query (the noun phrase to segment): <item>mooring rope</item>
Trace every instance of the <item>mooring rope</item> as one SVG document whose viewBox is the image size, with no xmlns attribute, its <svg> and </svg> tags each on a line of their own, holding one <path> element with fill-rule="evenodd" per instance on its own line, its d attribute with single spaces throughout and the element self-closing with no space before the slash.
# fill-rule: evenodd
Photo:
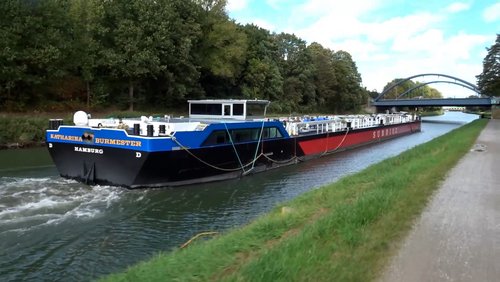
<svg viewBox="0 0 500 282">
<path fill-rule="evenodd" d="M 327 152 L 327 148 L 326 146 L 325 151 L 319 156 L 323 156 L 329 153 L 333 153 L 334 152 L 338 149 L 340 148 L 340 147 L 344 142 L 350 130 L 350 129 L 351 128 L 347 127 L 346 133 L 345 133 L 343 138 L 340 143 L 339 143 L 335 149 L 328 151 Z M 327 137 L 328 139 L 328 134 Z M 327 141 L 328 143 L 328 140 Z"/>
<path fill-rule="evenodd" d="M 240 158 L 238 152 L 232 139 L 231 133 L 229 131 L 225 122 L 223 123 L 225 127 L 225 128 L 234 151 L 242 170 L 244 175 L 246 173 L 244 167 Z"/>
<path fill-rule="evenodd" d="M 182 249 L 186 247 L 196 239 L 202 236 L 218 235 L 218 232 L 201 232 L 193 237 L 189 240 L 180 246 L 180 249 Z"/>
<path fill-rule="evenodd" d="M 243 175 L 250 173 L 254 169 L 255 163 L 261 156 L 265 158 L 273 163 L 279 164 L 283 164 L 288 163 L 294 160 L 302 161 L 304 160 L 296 155 L 289 159 L 280 161 L 273 159 L 267 155 L 262 152 L 257 155 L 259 147 L 262 142 L 262 137 L 264 124 L 264 120 L 261 126 L 261 130 L 254 157 L 249 163 L 243 164 L 232 139 L 228 129 L 225 123 L 226 129 L 230 137 L 230 141 L 232 145 L 238 160 L 240 167 L 234 168 L 223 168 L 209 163 L 200 158 L 193 153 L 189 148 L 185 146 L 177 140 L 174 135 L 169 135 L 172 139 L 180 148 L 184 150 L 190 155 L 202 163 L 208 166 L 217 170 L 228 172 L 234 172 L 239 170 L 243 170 Z M 334 150 L 328 151 L 326 146 L 325 150 L 320 156 L 320 157 L 333 152 L 337 150 L 344 142 L 350 130 L 348 127 L 341 141 Z M 244 169 L 250 166 L 252 167 L 247 170 Z M 327 143 L 328 141 L 328 134 L 327 136 Z"/>
<path fill-rule="evenodd" d="M 254 168 L 255 167 L 255 163 L 260 156 L 263 155 L 263 146 L 262 138 L 264 126 L 265 119 L 262 120 L 262 121 L 259 138 L 258 141 L 255 151 L 254 158 L 252 162 L 252 166 L 249 170 L 245 172 L 244 170 L 243 175 L 245 175 L 252 171 Z M 258 157 L 257 155 L 259 147 L 261 147 L 262 149 L 261 153 Z M 266 115 L 267 106 L 264 111 L 264 118 Z M 262 142 L 262 146 L 261 144 Z"/>
<path fill-rule="evenodd" d="M 179 142 L 176 138 L 172 138 L 173 141 L 180 146 L 180 148 L 184 150 L 190 155 L 202 163 L 208 166 L 217 170 L 229 172 L 233 172 L 236 171 L 241 170 L 241 167 L 229 169 L 216 166 L 209 163 L 200 158 L 190 151 L 190 149 Z M 249 162 L 248 164 L 243 165 L 243 167 L 251 166 L 252 162 Z"/>
<path fill-rule="evenodd" d="M 275 160 L 271 158 L 267 155 L 262 153 L 259 157 L 262 156 L 269 160 L 270 161 L 274 163 L 280 164 L 284 164 L 290 162 L 295 159 L 300 159 L 296 156 L 295 156 L 287 160 L 283 160 L 281 161 Z"/>
</svg>

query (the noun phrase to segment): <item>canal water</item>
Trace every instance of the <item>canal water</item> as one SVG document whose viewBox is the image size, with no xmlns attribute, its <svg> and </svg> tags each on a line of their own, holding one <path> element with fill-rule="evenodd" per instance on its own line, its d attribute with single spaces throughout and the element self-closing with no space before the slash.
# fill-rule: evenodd
<svg viewBox="0 0 500 282">
<path fill-rule="evenodd" d="M 45 148 L 0 151 L 0 281 L 85 281 L 123 270 L 129 266 L 153 256 L 160 251 L 167 251 L 178 247 L 195 235 L 204 231 L 223 231 L 240 226 L 268 211 L 277 204 L 336 180 L 340 177 L 360 171 L 368 166 L 432 139 L 475 119 L 477 115 L 449 112 L 442 116 L 426 118 L 422 126 L 422 132 L 373 145 L 331 155 L 292 166 L 235 180 L 176 188 L 129 190 L 120 187 L 98 186 L 90 187 L 73 181 L 60 178 Z"/>
</svg>

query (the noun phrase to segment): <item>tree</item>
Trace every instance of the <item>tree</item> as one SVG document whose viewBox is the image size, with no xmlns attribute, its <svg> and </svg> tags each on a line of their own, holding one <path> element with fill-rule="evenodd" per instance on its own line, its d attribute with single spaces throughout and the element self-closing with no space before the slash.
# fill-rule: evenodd
<svg viewBox="0 0 500 282">
<path fill-rule="evenodd" d="M 387 83 L 383 90 L 383 92 L 387 91 L 389 88 L 393 88 L 390 91 L 383 96 L 383 99 L 395 99 L 397 98 L 410 89 L 416 86 L 416 85 L 413 81 L 409 80 L 403 82 L 404 79 L 400 78 L 396 78 L 391 81 L 391 82 Z M 408 97 L 403 97 L 406 98 L 410 98 L 413 96 L 406 96 Z M 395 85 L 399 83 L 401 83 L 399 85 L 395 86 Z M 414 95 L 412 94 L 410 93 L 410 95 Z"/>
<path fill-rule="evenodd" d="M 308 48 L 312 58 L 313 66 L 313 81 L 315 85 L 314 103 L 327 110 L 335 111 L 337 96 L 336 86 L 338 83 L 332 60 L 332 51 L 323 47 L 318 43 L 313 43 L 308 46 Z"/>
<path fill-rule="evenodd" d="M 247 47 L 247 40 L 245 34 L 239 30 L 236 24 L 230 21 L 220 21 L 213 25 L 209 33 L 205 34 L 204 39 L 206 40 L 203 51 L 204 54 L 202 62 L 202 66 L 208 69 L 213 75 L 233 79 L 239 75 L 244 61 Z"/>
<path fill-rule="evenodd" d="M 277 101 L 282 93 L 283 89 L 283 80 L 276 65 L 267 60 L 251 59 L 244 78 L 244 85 L 242 88 L 243 96 L 248 99 L 267 99 L 273 101 Z"/>
<path fill-rule="evenodd" d="M 180 105 L 184 106 L 186 99 L 191 99 L 203 97 L 204 93 L 200 81 L 200 67 L 198 59 L 199 56 L 197 47 L 204 34 L 201 29 L 203 14 L 199 5 L 192 1 L 178 0 L 163 0 L 157 2 L 162 4 L 163 9 L 160 9 L 154 21 L 149 20 L 152 29 L 156 29 L 155 38 L 155 46 L 159 53 L 161 68 L 160 73 L 156 76 L 149 79 L 155 91 L 150 94 L 152 99 L 148 102 L 158 105 L 159 101 L 162 105 L 173 107 Z"/>
<path fill-rule="evenodd" d="M 500 96 L 500 34 L 498 34 L 495 43 L 489 48 L 487 48 L 488 53 L 483 61 L 483 72 L 477 76 L 478 82 L 478 87 L 483 95 L 494 96 Z"/>
<path fill-rule="evenodd" d="M 0 105 L 11 99 L 12 91 L 16 86 L 20 82 L 24 79 L 24 74 L 28 67 L 24 64 L 20 64 L 22 50 L 20 47 L 22 35 L 22 30 L 24 17 L 27 13 L 25 6 L 19 5 L 18 1 L 7 0 L 0 2 L 0 13 L 3 15 L 0 18 L 0 50 L 2 50 L 0 53 Z"/>
<path fill-rule="evenodd" d="M 338 84 L 336 89 L 338 93 L 337 109 L 343 112 L 358 111 L 365 102 L 368 96 L 364 88 L 361 87 L 362 80 L 355 63 L 349 53 L 345 51 L 338 51 L 333 54 L 333 65 L 337 78 Z"/>
<path fill-rule="evenodd" d="M 201 27 L 202 34 L 196 49 L 196 61 L 200 68 L 202 85 L 208 95 L 221 97 L 234 96 L 238 81 L 245 66 L 247 49 L 248 45 L 246 35 L 242 28 L 233 21 L 229 19 L 225 12 L 226 1 L 222 0 L 197 0 L 202 10 L 199 15 L 199 20 Z"/>
<path fill-rule="evenodd" d="M 72 61 L 77 73 L 85 83 L 86 93 L 86 104 L 88 109 L 90 107 L 92 95 L 91 84 L 94 80 L 97 74 L 98 69 L 102 63 L 102 59 L 98 56 L 101 52 L 102 47 L 100 43 L 97 39 L 97 34 L 103 30 L 101 25 L 103 14 L 103 8 L 100 1 L 92 0 L 73 0 L 71 3 L 70 14 L 72 21 L 74 40 L 74 46 L 72 50 Z"/>
<path fill-rule="evenodd" d="M 281 98 L 282 103 L 288 105 L 289 110 L 298 110 L 300 106 L 311 109 L 316 109 L 315 93 L 315 89 L 313 81 L 313 67 L 312 58 L 305 41 L 292 34 L 281 33 L 275 36 L 280 57 L 279 63 L 282 75 L 284 79 L 283 90 L 283 95 Z"/>
<path fill-rule="evenodd" d="M 122 0 L 104 1 L 103 34 L 100 39 L 103 44 L 102 56 L 106 65 L 113 76 L 122 81 L 127 83 L 128 87 L 129 110 L 133 112 L 135 100 L 134 95 L 134 86 L 142 79 L 153 77 L 159 73 L 164 66 L 161 64 L 159 48 L 166 48 L 170 47 L 172 43 L 169 37 L 162 36 L 165 31 L 168 35 L 168 24 L 171 19 L 173 11 L 164 5 L 166 0 L 160 1 Z M 158 22 L 161 20 L 167 23 L 167 24 L 162 24 Z"/>
<path fill-rule="evenodd" d="M 6 100 L 12 100 L 20 110 L 26 103 L 33 103 L 54 94 L 47 90 L 48 86 L 55 80 L 62 78 L 68 73 L 68 64 L 70 51 L 72 47 L 71 38 L 70 20 L 67 14 L 69 4 L 67 0 L 25 1 L 6 0 L 0 2 L 0 12 L 2 16 L 0 22 L 0 73 L 0 86 L 6 90 Z M 18 90 L 18 94 L 11 91 Z"/>
<path fill-rule="evenodd" d="M 245 64 L 239 80 L 240 90 L 244 98 L 251 99 L 257 98 L 260 99 L 268 99 L 272 101 L 271 106 L 273 110 L 281 112 L 289 110 L 289 105 L 282 103 L 283 91 L 283 78 L 278 64 L 279 54 L 275 38 L 266 30 L 253 25 L 247 25 L 242 28 L 246 35 L 248 44 Z"/>
</svg>

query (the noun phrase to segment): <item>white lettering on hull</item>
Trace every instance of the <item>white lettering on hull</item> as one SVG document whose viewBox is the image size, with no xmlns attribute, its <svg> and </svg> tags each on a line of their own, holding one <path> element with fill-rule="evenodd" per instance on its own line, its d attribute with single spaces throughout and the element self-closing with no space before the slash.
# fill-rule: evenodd
<svg viewBox="0 0 500 282">
<path fill-rule="evenodd" d="M 75 146 L 74 149 L 75 152 L 89 153 L 94 154 L 102 154 L 104 153 L 103 149 L 89 148 L 85 147 L 81 147 Z"/>
<path fill-rule="evenodd" d="M 399 134 L 398 133 L 398 128 L 392 128 L 388 129 L 385 129 L 373 131 L 373 134 L 372 139 L 373 139 L 390 136 Z"/>
</svg>

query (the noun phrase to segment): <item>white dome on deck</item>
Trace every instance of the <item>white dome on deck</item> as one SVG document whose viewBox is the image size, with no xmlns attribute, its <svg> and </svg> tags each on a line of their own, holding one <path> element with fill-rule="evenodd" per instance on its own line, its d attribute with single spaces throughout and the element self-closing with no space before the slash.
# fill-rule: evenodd
<svg viewBox="0 0 500 282">
<path fill-rule="evenodd" d="M 73 121 L 75 125 L 80 126 L 87 126 L 88 124 L 88 116 L 86 112 L 82 111 L 77 111 L 74 115 L 73 117 Z"/>
</svg>

